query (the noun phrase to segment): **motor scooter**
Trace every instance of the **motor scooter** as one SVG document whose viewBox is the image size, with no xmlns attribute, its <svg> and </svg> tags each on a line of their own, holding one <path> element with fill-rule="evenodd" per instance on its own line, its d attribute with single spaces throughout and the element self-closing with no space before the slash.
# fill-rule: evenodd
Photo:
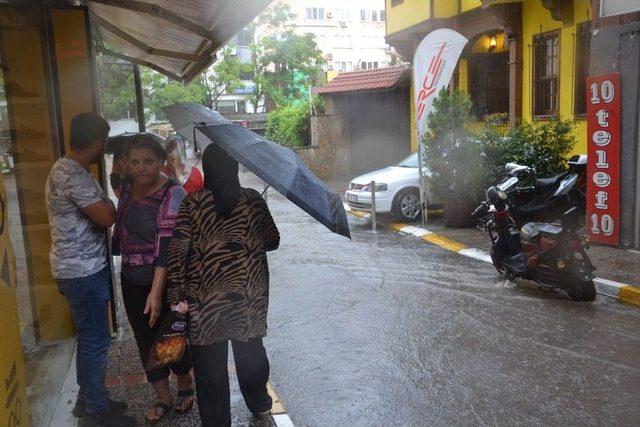
<svg viewBox="0 0 640 427">
<path fill-rule="evenodd" d="M 593 281 L 595 269 L 585 250 L 589 245 L 588 239 L 579 233 L 576 218 L 579 214 L 578 209 L 574 207 L 566 211 L 561 217 L 560 223 L 528 222 L 520 229 L 510 214 L 507 194 L 494 185 L 487 190 L 487 199 L 480 204 L 472 214 L 479 222 L 479 226 L 488 233 L 491 241 L 491 255 L 492 263 L 499 273 L 509 279 L 520 278 L 532 280 L 546 288 L 564 289 L 573 301 L 595 301 L 596 291 Z"/>
<path fill-rule="evenodd" d="M 535 169 L 514 163 L 508 163 L 505 167 L 505 180 L 496 186 L 507 194 L 511 215 L 520 226 L 532 221 L 541 221 L 545 222 L 558 220 L 562 214 L 572 207 L 576 207 L 581 215 L 585 215 L 586 197 L 586 175 L 587 155 L 574 155 L 568 161 L 569 168 L 567 171 L 544 178 L 535 178 L 536 173 Z M 533 181 L 533 185 L 524 185 L 526 180 Z M 580 215 L 575 215 L 578 222 Z"/>
</svg>

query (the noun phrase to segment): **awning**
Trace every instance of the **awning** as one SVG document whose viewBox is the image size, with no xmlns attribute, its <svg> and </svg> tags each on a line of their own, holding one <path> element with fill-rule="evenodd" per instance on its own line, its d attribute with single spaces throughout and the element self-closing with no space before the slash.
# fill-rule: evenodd
<svg viewBox="0 0 640 427">
<path fill-rule="evenodd" d="M 266 7 L 272 0 L 180 0 L 83 0 L 89 7 L 92 24 L 99 51 L 141 65 L 147 66 L 176 80 L 187 82 L 191 80 L 215 61 L 215 52 L 219 49 Z"/>
</svg>

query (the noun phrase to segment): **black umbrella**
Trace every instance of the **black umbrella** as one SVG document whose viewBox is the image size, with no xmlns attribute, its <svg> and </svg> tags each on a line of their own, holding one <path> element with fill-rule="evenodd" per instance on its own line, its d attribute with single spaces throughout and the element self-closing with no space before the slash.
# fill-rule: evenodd
<svg viewBox="0 0 640 427">
<path fill-rule="evenodd" d="M 125 132 L 120 134 L 112 136 L 107 138 L 107 142 L 105 152 L 115 154 L 120 154 L 124 152 L 128 143 L 137 135 L 144 134 L 160 143 L 164 147 L 164 140 L 156 134 L 150 133 L 129 132 Z"/>
<path fill-rule="evenodd" d="M 197 149 L 202 150 L 212 142 L 223 149 L 232 157 L 333 232 L 351 238 L 346 214 L 341 198 L 307 168 L 294 151 L 273 142 L 239 125 L 234 124 L 215 111 L 194 103 L 182 103 L 165 107 L 164 110 L 175 131 L 193 142 Z"/>
</svg>

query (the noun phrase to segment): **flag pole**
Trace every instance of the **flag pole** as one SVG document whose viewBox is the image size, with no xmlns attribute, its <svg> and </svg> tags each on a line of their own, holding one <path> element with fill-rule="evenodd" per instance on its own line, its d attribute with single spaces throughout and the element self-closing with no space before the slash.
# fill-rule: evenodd
<svg viewBox="0 0 640 427">
<path fill-rule="evenodd" d="M 412 78 L 413 82 L 414 105 L 416 117 L 415 124 L 418 142 L 418 151 L 420 198 L 421 220 L 422 225 L 426 226 L 427 222 L 428 208 L 427 203 L 423 156 L 423 143 L 422 138 L 427 131 L 426 121 L 432 108 L 433 100 L 441 88 L 446 87 L 450 82 L 456 65 L 464 48 L 468 41 L 465 37 L 453 30 L 442 27 L 431 32 L 422 39 L 414 53 Z"/>
<path fill-rule="evenodd" d="M 418 155 L 419 177 L 419 190 L 421 221 L 421 225 L 426 228 L 427 222 L 427 217 L 428 213 L 427 206 L 427 202 L 424 179 L 424 167 L 422 151 L 422 146 L 421 135 L 416 126 L 417 137 L 418 141 Z"/>
</svg>

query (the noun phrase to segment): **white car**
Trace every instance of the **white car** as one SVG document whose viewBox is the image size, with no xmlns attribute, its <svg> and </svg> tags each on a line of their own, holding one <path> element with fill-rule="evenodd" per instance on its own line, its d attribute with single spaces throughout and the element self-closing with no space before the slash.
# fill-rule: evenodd
<svg viewBox="0 0 640 427">
<path fill-rule="evenodd" d="M 419 219 L 420 215 L 419 181 L 418 158 L 417 153 L 413 153 L 398 164 L 357 177 L 352 180 L 346 193 L 347 204 L 354 210 L 371 211 L 371 182 L 376 181 L 376 213 L 392 213 L 400 220 L 410 222 Z M 432 200 L 431 194 L 427 186 L 427 203 L 430 204 Z M 431 176 L 429 172 L 425 167 L 423 171 L 426 176 Z"/>
</svg>

